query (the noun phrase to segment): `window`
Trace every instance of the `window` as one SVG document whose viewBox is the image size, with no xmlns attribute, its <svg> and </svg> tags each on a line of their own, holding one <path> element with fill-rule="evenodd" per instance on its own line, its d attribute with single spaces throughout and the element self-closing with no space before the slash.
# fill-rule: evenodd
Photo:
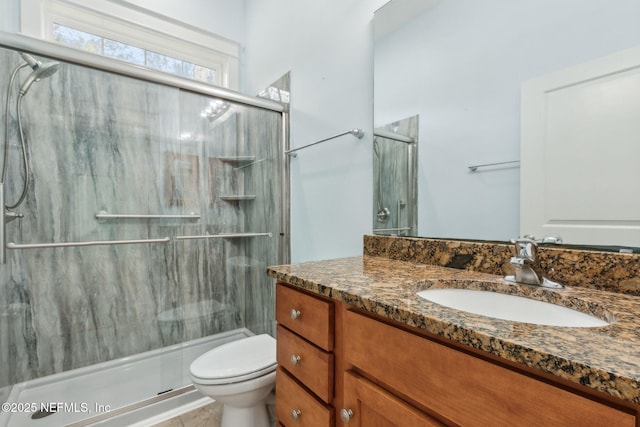
<svg viewBox="0 0 640 427">
<path fill-rule="evenodd" d="M 105 56 L 137 65 L 218 86 L 238 90 L 239 72 L 239 44 L 201 29 L 187 25 L 139 7 L 133 7 L 122 1 L 96 0 L 20 0 L 22 5 L 22 32 L 29 35 L 50 40 L 74 48 Z"/>
<path fill-rule="evenodd" d="M 165 55 L 125 43 L 54 23 L 52 30 L 53 40 L 67 46 L 116 59 L 179 76 L 211 84 L 220 85 L 217 70 Z"/>
</svg>

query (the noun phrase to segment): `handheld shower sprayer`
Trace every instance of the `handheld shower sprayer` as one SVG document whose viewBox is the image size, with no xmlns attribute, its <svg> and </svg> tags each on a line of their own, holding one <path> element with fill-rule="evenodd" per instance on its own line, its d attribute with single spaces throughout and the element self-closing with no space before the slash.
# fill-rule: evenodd
<svg viewBox="0 0 640 427">
<path fill-rule="evenodd" d="M 9 146 L 9 105 L 13 84 L 20 70 L 29 66 L 32 70 L 20 87 L 16 103 L 18 130 L 23 161 L 24 184 L 22 193 L 17 203 L 13 204 L 3 204 L 0 208 L 13 209 L 22 203 L 25 197 L 29 187 L 30 176 L 29 154 L 22 127 L 21 106 L 22 99 L 28 91 L 33 83 L 51 76 L 59 69 L 60 63 L 53 61 L 44 64 L 29 54 L 20 52 L 20 56 L 25 62 L 17 65 L 11 74 L 7 90 L 5 114 L 5 129 L 4 152 L 2 164 L 2 169 L 0 181 L 0 185 L 4 185 L 7 177 Z"/>
<path fill-rule="evenodd" d="M 33 83 L 53 75 L 59 69 L 60 63 L 53 61 L 44 64 L 27 53 L 20 53 L 20 57 L 25 61 L 15 67 L 10 76 L 6 97 L 4 143 L 4 150 L 0 176 L 0 264 L 4 264 L 6 260 L 6 223 L 17 218 L 21 218 L 22 214 L 12 211 L 24 201 L 29 189 L 31 177 L 29 148 L 23 133 L 21 111 L 21 102 Z M 12 204 L 6 203 L 4 188 L 7 176 L 9 151 L 9 114 L 10 110 L 9 105 L 14 82 L 20 70 L 29 66 L 32 70 L 20 87 L 16 103 L 18 131 L 22 156 L 23 170 L 23 186 L 21 194 L 16 202 Z"/>
<path fill-rule="evenodd" d="M 20 55 L 33 70 L 29 76 L 24 81 L 19 90 L 19 96 L 24 96 L 27 92 L 33 83 L 45 78 L 49 77 L 58 71 L 59 66 L 59 62 L 53 61 L 44 64 L 27 53 L 21 53 Z"/>
</svg>

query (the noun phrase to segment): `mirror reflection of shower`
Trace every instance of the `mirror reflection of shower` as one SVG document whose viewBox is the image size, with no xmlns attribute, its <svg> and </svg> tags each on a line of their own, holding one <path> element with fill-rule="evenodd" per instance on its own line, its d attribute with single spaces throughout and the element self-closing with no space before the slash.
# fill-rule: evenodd
<svg viewBox="0 0 640 427">
<path fill-rule="evenodd" d="M 0 262 L 4 264 L 6 260 L 5 245 L 5 223 L 22 216 L 18 213 L 12 211 L 22 204 L 28 193 L 31 179 L 30 154 L 28 144 L 24 136 L 22 120 L 22 100 L 34 83 L 51 76 L 58 71 L 59 63 L 55 61 L 43 63 L 27 53 L 19 53 L 24 62 L 14 68 L 10 76 L 5 103 L 4 138 L 4 145 L 0 184 L 0 203 L 2 210 L 0 221 Z M 22 161 L 23 177 L 22 190 L 20 195 L 14 203 L 7 203 L 5 199 L 4 186 L 6 181 L 9 165 L 9 154 L 10 140 L 9 121 L 10 107 L 14 84 L 20 71 L 26 67 L 31 67 L 31 71 L 19 86 L 15 107 L 17 119 L 17 133 L 19 138 Z"/>
<path fill-rule="evenodd" d="M 417 236 L 417 157 L 418 127 L 418 116 L 416 115 L 374 129 L 373 152 L 373 167 L 374 207 L 373 230 L 374 234 L 381 234 L 405 236 Z"/>
</svg>

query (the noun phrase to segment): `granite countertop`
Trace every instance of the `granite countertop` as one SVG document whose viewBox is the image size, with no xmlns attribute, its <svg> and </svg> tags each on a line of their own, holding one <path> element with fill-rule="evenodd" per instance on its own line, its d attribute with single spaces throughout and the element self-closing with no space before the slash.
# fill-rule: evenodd
<svg viewBox="0 0 640 427">
<path fill-rule="evenodd" d="M 640 297 L 573 286 L 559 291 L 523 285 L 513 285 L 496 275 L 370 256 L 365 256 L 269 267 L 267 271 L 268 275 L 278 280 L 355 306 L 363 309 L 512 361 L 594 389 L 635 404 L 640 404 Z M 610 322 L 609 326 L 594 328 L 573 328 L 535 325 L 490 318 L 445 307 L 418 297 L 415 293 L 433 287 L 446 288 L 454 287 L 492 290 L 552 302 L 592 314 Z"/>
</svg>

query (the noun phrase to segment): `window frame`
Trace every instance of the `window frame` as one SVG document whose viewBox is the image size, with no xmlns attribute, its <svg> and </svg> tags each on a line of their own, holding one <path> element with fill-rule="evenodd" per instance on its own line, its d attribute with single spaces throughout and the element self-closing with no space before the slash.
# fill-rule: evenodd
<svg viewBox="0 0 640 427">
<path fill-rule="evenodd" d="M 103 0 L 82 0 L 82 5 L 75 3 L 79 0 L 21 0 L 21 28 L 23 34 L 54 42 L 53 35 L 53 27 L 54 23 L 161 54 L 216 70 L 217 80 L 216 85 L 234 90 L 239 90 L 239 44 L 203 30 L 143 9 Z"/>
</svg>

